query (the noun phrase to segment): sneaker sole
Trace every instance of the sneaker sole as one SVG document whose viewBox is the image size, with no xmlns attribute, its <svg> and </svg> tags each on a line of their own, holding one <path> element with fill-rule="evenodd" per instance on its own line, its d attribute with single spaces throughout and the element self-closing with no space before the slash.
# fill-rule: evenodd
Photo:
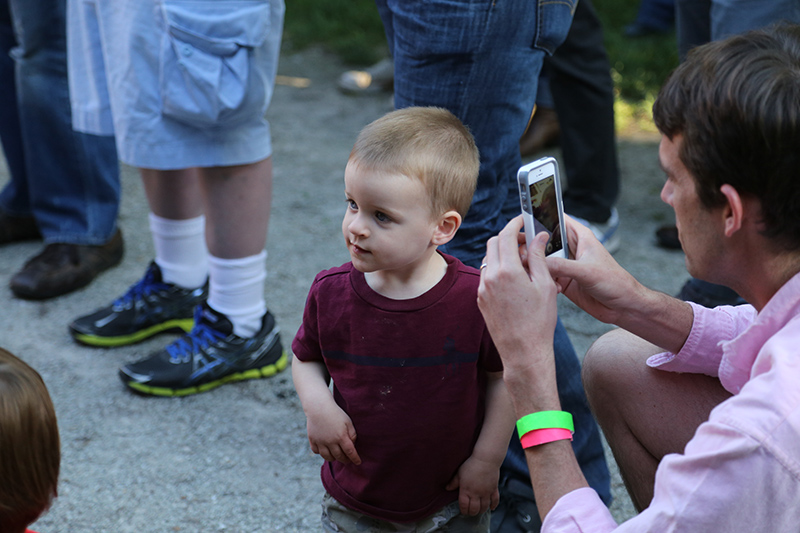
<svg viewBox="0 0 800 533">
<path fill-rule="evenodd" d="M 176 319 L 167 321 L 136 332 L 132 334 L 119 336 L 111 336 L 105 337 L 80 333 L 73 331 L 70 332 L 75 340 L 86 345 L 101 347 L 118 347 L 137 343 L 142 341 L 157 334 L 173 330 L 181 330 L 186 333 L 190 332 L 194 325 L 194 318 L 187 318 L 185 319 Z"/>
<path fill-rule="evenodd" d="M 164 397 L 178 397 L 191 395 L 208 391 L 218 387 L 224 384 L 252 379 L 266 378 L 271 377 L 284 370 L 288 364 L 288 360 L 285 350 L 278 360 L 274 363 L 260 368 L 247 370 L 243 372 L 235 373 L 199 386 L 180 389 L 173 389 L 162 387 L 153 387 L 133 381 L 126 381 L 125 384 L 135 391 L 143 394 Z"/>
</svg>

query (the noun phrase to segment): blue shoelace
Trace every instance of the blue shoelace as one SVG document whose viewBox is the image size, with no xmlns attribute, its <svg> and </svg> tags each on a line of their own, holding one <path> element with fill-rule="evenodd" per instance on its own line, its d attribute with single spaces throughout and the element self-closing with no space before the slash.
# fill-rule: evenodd
<svg viewBox="0 0 800 533">
<path fill-rule="evenodd" d="M 146 272 L 144 277 L 139 281 L 131 286 L 126 293 L 115 301 L 113 305 L 116 307 L 123 307 L 132 302 L 136 301 L 153 292 L 159 289 L 169 287 L 164 283 L 155 282 L 155 268 L 151 266 Z"/>
<path fill-rule="evenodd" d="M 170 356 L 170 362 L 175 364 L 188 362 L 190 357 L 195 353 L 224 338 L 225 334 L 217 330 L 201 319 L 202 310 L 199 305 L 195 311 L 195 325 L 190 332 L 166 347 L 167 352 Z"/>
</svg>

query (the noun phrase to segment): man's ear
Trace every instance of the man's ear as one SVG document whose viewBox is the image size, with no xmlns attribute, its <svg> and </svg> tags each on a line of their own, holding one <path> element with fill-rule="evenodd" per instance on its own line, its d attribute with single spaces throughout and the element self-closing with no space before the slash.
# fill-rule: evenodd
<svg viewBox="0 0 800 533">
<path fill-rule="evenodd" d="M 448 243 L 454 236 L 462 222 L 462 216 L 457 212 L 452 210 L 446 212 L 440 217 L 434 230 L 434 232 L 431 243 L 438 246 Z"/>
<path fill-rule="evenodd" d="M 741 197 L 737 190 L 728 184 L 723 184 L 720 189 L 721 193 L 726 197 L 727 202 L 723 209 L 724 219 L 724 233 L 726 237 L 729 237 L 742 228 L 745 208 Z"/>
</svg>

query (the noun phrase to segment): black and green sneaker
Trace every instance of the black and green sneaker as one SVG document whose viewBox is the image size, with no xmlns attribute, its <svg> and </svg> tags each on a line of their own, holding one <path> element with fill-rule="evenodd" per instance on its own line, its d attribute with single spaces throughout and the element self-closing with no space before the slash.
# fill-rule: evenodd
<svg viewBox="0 0 800 533">
<path fill-rule="evenodd" d="M 207 299 L 208 285 L 194 289 L 185 289 L 170 283 L 163 282 L 160 268 L 152 261 L 143 278 L 129 288 L 126 294 L 116 300 L 110 305 L 73 321 L 69 326 L 70 333 L 79 342 L 90 345 L 108 347 L 128 345 L 141 341 L 161 332 L 170 331 L 189 332 L 194 324 L 193 314 L 195 307 Z"/>
<path fill-rule="evenodd" d="M 281 343 L 278 327 L 272 314 L 267 312 L 262 320 L 262 327 L 253 338 L 243 338 L 233 334 L 233 326 L 227 317 L 213 310 L 204 302 L 195 310 L 195 326 L 190 332 L 166 347 L 137 362 L 123 366 L 118 373 L 125 385 L 139 393 L 160 396 L 184 396 L 207 391 L 226 383 L 273 376 L 286 368 L 288 360 Z"/>
</svg>

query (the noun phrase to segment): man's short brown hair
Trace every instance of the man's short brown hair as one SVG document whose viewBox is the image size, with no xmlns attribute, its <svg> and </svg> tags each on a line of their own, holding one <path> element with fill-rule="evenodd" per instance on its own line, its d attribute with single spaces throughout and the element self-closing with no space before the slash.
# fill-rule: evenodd
<svg viewBox="0 0 800 533">
<path fill-rule="evenodd" d="M 699 199 L 708 209 L 724 205 L 725 199 L 720 190 L 722 184 L 730 184 L 740 195 L 754 197 L 760 201 L 764 234 L 783 250 L 800 250 L 800 26 L 783 24 L 716 41 L 694 49 L 666 82 L 653 106 L 654 120 L 659 130 L 671 140 L 676 134 L 683 137 L 678 156 L 695 179 Z"/>
</svg>

